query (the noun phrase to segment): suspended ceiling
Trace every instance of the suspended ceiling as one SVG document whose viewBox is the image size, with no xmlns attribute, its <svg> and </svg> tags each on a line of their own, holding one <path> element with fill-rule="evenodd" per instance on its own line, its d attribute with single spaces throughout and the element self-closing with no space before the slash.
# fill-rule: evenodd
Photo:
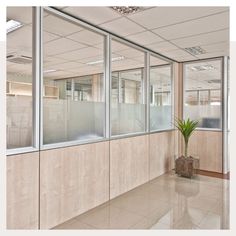
<svg viewBox="0 0 236 236">
<path fill-rule="evenodd" d="M 73 15 L 113 33 L 175 60 L 180 61 L 184 61 L 229 55 L 229 9 L 226 7 L 146 7 L 142 11 L 126 16 L 122 16 L 109 7 L 60 7 L 60 10 Z M 89 74 L 101 73 L 103 70 L 102 62 L 101 64 L 88 65 L 88 63 L 104 59 L 102 47 L 104 38 L 83 28 L 54 16 L 46 13 L 44 17 L 43 39 L 44 43 L 44 71 L 51 70 L 56 71 L 44 75 L 45 78 L 52 79 L 58 79 Z M 32 56 L 32 35 L 31 12 L 29 7 L 22 7 L 24 14 L 15 7 L 9 8 L 7 13 L 8 18 L 18 20 L 22 22 L 24 26 L 17 30 L 7 35 L 7 54 L 16 53 L 28 56 Z M 143 66 L 143 54 L 138 51 L 121 44 L 113 42 L 112 49 L 112 58 L 125 57 L 125 60 L 117 61 L 113 63 L 113 70 L 122 70 L 130 68 L 135 68 Z M 32 70 L 32 65 L 23 65 L 8 62 L 8 71 L 21 73 L 30 74 Z M 200 55 L 194 56 L 184 50 L 185 47 L 199 46 L 207 52 Z M 156 64 L 165 64 L 166 62 L 161 60 L 157 60 Z"/>
</svg>

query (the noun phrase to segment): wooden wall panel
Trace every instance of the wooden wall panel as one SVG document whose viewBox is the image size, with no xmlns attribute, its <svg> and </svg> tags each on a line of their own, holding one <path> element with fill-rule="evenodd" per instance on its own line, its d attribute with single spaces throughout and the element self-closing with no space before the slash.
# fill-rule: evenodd
<svg viewBox="0 0 236 236">
<path fill-rule="evenodd" d="M 189 144 L 189 155 L 196 156 L 200 157 L 200 169 L 203 170 L 212 171 L 222 173 L 222 132 L 218 131 L 207 131 L 203 130 L 205 131 L 196 131 L 192 136 L 190 139 Z"/>
<path fill-rule="evenodd" d="M 39 202 L 39 152 L 35 152 L 31 153 L 9 156 L 8 155 L 6 165 L 7 163 L 7 229 L 38 229 Z"/>
<path fill-rule="evenodd" d="M 148 139 L 149 139 L 148 135 L 142 135 L 144 136 L 139 136 L 114 140 L 110 141 L 110 197 L 111 199 L 136 187 L 137 186 L 142 184 L 148 181 L 149 177 L 149 156 Z"/>
<path fill-rule="evenodd" d="M 42 151 L 40 159 L 40 229 L 46 229 L 51 228 L 94 207 L 99 205 L 109 200 L 109 142 L 101 142 L 97 143 L 57 149 Z"/>
<path fill-rule="evenodd" d="M 170 170 L 174 167 L 174 162 L 175 148 L 174 150 L 175 142 L 174 143 L 175 135 L 175 131 L 170 131 L 168 132 L 162 132 L 158 133 L 150 134 L 149 138 L 150 158 L 149 178 L 152 179 L 157 177 L 165 173 Z"/>
</svg>

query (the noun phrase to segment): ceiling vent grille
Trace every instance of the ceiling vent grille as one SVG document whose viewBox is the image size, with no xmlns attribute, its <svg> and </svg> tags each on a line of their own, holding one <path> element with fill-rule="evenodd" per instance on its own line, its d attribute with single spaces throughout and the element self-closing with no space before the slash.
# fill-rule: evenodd
<svg viewBox="0 0 236 236">
<path fill-rule="evenodd" d="M 133 14 L 142 10 L 143 10 L 143 7 L 129 6 L 114 6 L 110 8 L 122 15 L 126 16 L 132 14 Z"/>
<path fill-rule="evenodd" d="M 192 55 L 196 56 L 195 55 L 205 54 L 206 52 L 204 49 L 199 46 L 195 46 L 197 47 L 193 47 L 185 48 L 183 49 Z"/>
<path fill-rule="evenodd" d="M 22 55 L 15 54 L 11 54 L 7 56 L 7 61 L 18 64 L 31 64 L 32 62 L 32 57 L 30 57 Z"/>
</svg>

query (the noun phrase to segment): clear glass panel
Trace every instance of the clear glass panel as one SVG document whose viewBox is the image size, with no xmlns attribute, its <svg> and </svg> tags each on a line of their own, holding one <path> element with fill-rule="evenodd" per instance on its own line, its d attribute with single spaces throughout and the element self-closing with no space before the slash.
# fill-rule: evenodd
<svg viewBox="0 0 236 236">
<path fill-rule="evenodd" d="M 45 12 L 44 17 L 44 27 L 43 31 L 44 47 L 44 83 L 43 106 L 43 140 L 44 144 L 48 144 L 62 142 L 78 140 L 90 140 L 104 137 L 105 104 L 104 101 L 104 36 L 103 36 L 83 27 L 58 17 Z"/>
<path fill-rule="evenodd" d="M 222 98 L 221 94 L 222 74 L 222 63 L 219 59 L 217 60 L 211 60 L 207 61 L 205 60 L 200 62 L 192 63 L 185 64 L 184 68 L 184 72 L 185 78 L 184 77 L 185 87 L 185 96 L 184 117 L 193 119 L 199 121 L 199 127 L 204 128 L 215 128 L 220 129 L 222 126 L 221 111 L 222 113 Z"/>
<path fill-rule="evenodd" d="M 150 116 L 150 131 L 169 129 L 173 127 L 172 120 L 172 106 L 171 73 L 171 65 L 161 65 L 166 63 L 158 58 L 151 56 L 150 59 Z"/>
<path fill-rule="evenodd" d="M 144 92 L 144 53 L 138 50 L 116 41 L 112 39 L 112 59 L 111 57 L 112 65 L 112 75 L 111 110 L 111 132 L 112 136 L 131 133 L 144 132 L 145 130 L 145 115 Z"/>
<path fill-rule="evenodd" d="M 7 7 L 7 83 L 6 87 L 7 89 L 6 93 L 7 111 L 7 148 L 9 149 L 33 146 L 33 119 L 32 112 L 33 114 L 32 89 L 33 78 L 32 69 L 32 7 Z"/>
</svg>

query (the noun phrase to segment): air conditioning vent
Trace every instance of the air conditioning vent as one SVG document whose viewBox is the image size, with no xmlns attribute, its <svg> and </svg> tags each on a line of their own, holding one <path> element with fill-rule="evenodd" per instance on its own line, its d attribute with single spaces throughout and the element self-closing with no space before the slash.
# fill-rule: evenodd
<svg viewBox="0 0 236 236">
<path fill-rule="evenodd" d="M 7 56 L 7 61 L 18 64 L 31 64 L 32 62 L 32 57 L 30 57 L 22 55 L 15 54 L 11 54 Z"/>
</svg>

